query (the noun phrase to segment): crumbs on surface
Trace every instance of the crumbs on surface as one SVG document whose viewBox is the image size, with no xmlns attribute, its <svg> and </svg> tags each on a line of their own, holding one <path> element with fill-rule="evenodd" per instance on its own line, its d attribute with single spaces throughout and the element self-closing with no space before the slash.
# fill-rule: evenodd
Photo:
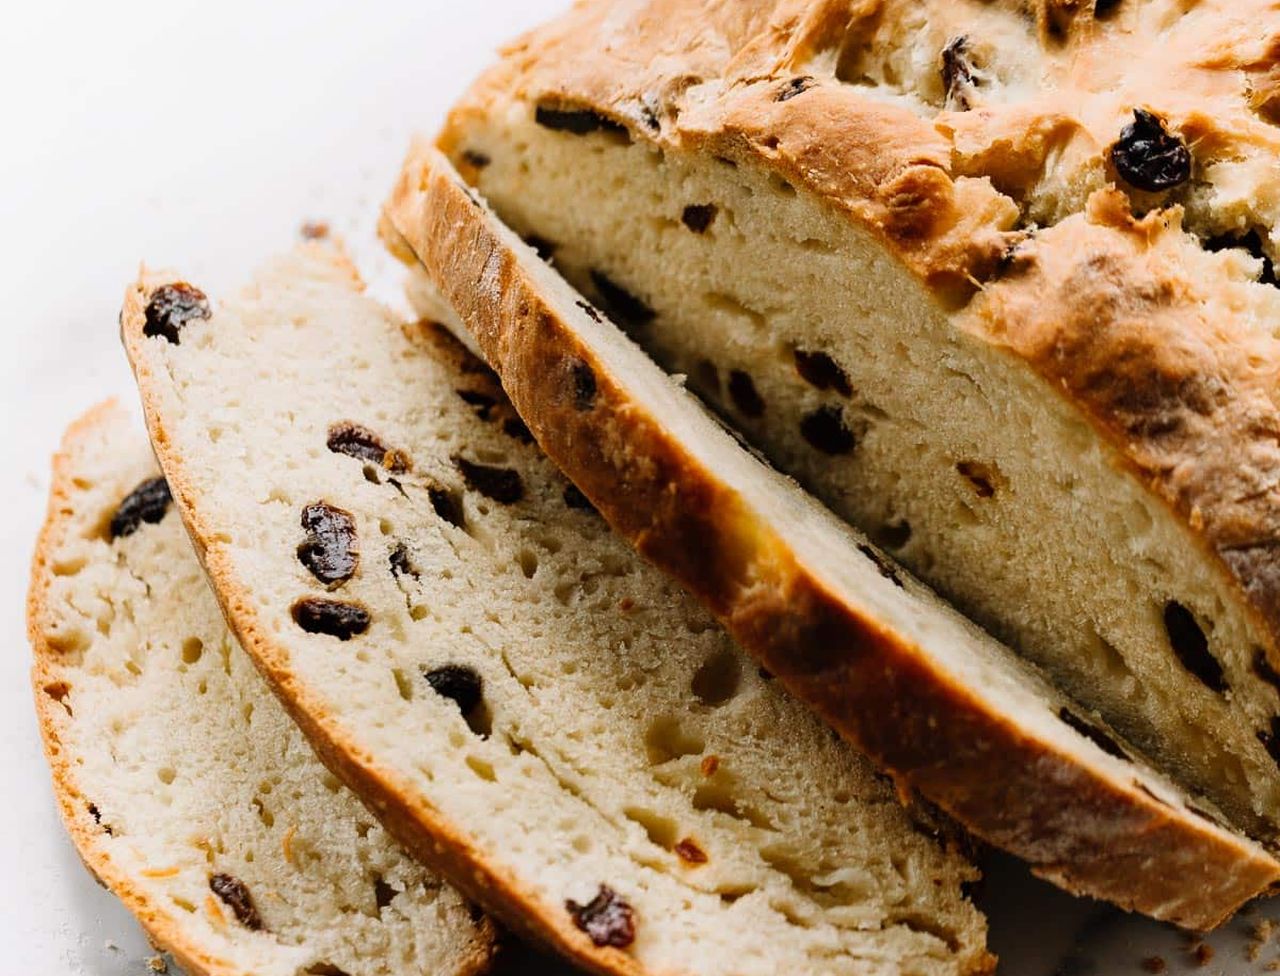
<svg viewBox="0 0 1280 976">
<path fill-rule="evenodd" d="M 1204 942 L 1197 942 L 1190 950 L 1192 956 L 1195 962 L 1198 967 L 1204 967 L 1213 959 L 1215 950 L 1212 946 Z"/>
<path fill-rule="evenodd" d="M 1250 933 L 1250 941 L 1246 948 L 1246 954 L 1249 961 L 1258 961 L 1263 949 L 1271 940 L 1274 930 L 1274 924 L 1269 919 L 1262 919 L 1252 926 Z"/>
<path fill-rule="evenodd" d="M 1167 966 L 1165 960 L 1160 956 L 1150 956 L 1143 959 L 1141 965 L 1143 970 L 1148 973 L 1155 974 L 1161 974 L 1166 972 Z"/>
<path fill-rule="evenodd" d="M 157 955 L 147 959 L 146 963 L 149 969 L 153 972 L 163 974 L 169 971 L 167 961 L 161 956 Z"/>
</svg>

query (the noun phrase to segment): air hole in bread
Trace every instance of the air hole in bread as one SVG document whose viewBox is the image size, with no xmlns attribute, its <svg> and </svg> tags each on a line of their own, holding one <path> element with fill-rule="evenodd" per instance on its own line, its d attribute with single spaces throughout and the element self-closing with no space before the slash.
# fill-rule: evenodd
<svg viewBox="0 0 1280 976">
<path fill-rule="evenodd" d="M 59 577 L 71 577 L 80 573 L 88 563 L 86 557 L 76 557 L 70 559 L 54 561 L 50 567 L 54 576 Z"/>
<path fill-rule="evenodd" d="M 649 841 L 665 850 L 670 850 L 677 841 L 679 828 L 675 821 L 654 811 L 637 807 L 628 807 L 623 810 L 624 816 L 644 829 Z"/>
<path fill-rule="evenodd" d="M 893 550 L 899 550 L 903 548 L 910 542 L 912 535 L 912 527 L 906 519 L 897 519 L 882 524 L 877 534 L 877 538 L 883 547 Z"/>
<path fill-rule="evenodd" d="M 712 204 L 697 204 L 684 207 L 681 218 L 683 224 L 691 231 L 701 235 L 707 231 L 717 216 L 718 208 Z"/>
<path fill-rule="evenodd" d="M 1280 673 L 1271 665 L 1266 652 L 1263 648 L 1259 647 L 1254 649 L 1252 660 L 1252 669 L 1258 678 L 1280 691 Z"/>
<path fill-rule="evenodd" d="M 486 422 L 490 420 L 493 411 L 498 403 L 497 399 L 489 394 L 477 391 L 462 389 L 454 390 L 461 400 L 471 406 L 478 419 Z"/>
<path fill-rule="evenodd" d="M 793 353 L 795 367 L 801 378 L 817 389 L 822 391 L 831 390 L 846 398 L 852 397 L 852 387 L 849 379 L 843 368 L 829 355 L 821 351 L 810 351 L 795 349 Z"/>
<path fill-rule="evenodd" d="M 69 628 L 48 633 L 45 638 L 51 649 L 60 654 L 69 656 L 81 654 L 88 649 L 92 642 L 91 638 L 82 628 L 76 627 Z"/>
<path fill-rule="evenodd" d="M 1184 668 L 1214 692 L 1223 693 L 1228 687 L 1221 664 L 1211 654 L 1206 634 L 1192 612 L 1178 601 L 1168 601 L 1163 609 L 1163 621 L 1170 645 Z"/>
<path fill-rule="evenodd" d="M 727 648 L 718 652 L 702 664 L 692 679 L 691 687 L 694 694 L 702 704 L 710 706 L 720 706 L 731 700 L 738 692 L 741 681 L 741 664 L 739 655 Z"/>
<path fill-rule="evenodd" d="M 637 328 L 646 325 L 654 319 L 656 312 L 643 301 L 619 285 L 601 271 L 592 269 L 589 274 L 602 306 L 616 323 L 625 328 Z"/>
<path fill-rule="evenodd" d="M 203 641 L 197 637 L 190 637 L 183 641 L 181 649 L 181 659 L 184 664 L 191 665 L 198 663 L 203 654 L 204 648 Z"/>
<path fill-rule="evenodd" d="M 480 757 L 472 755 L 466 757 L 466 763 L 473 772 L 482 779 L 489 782 L 496 782 L 497 776 L 494 768 L 492 764 Z"/>
<path fill-rule="evenodd" d="M 409 702 L 413 701 L 414 697 L 414 686 L 412 682 L 402 669 L 396 668 L 392 670 L 393 679 L 396 685 L 398 693 L 402 700 Z"/>
<path fill-rule="evenodd" d="M 380 876 L 374 876 L 374 893 L 375 903 L 379 912 L 390 906 L 400 891 L 388 883 Z"/>
<path fill-rule="evenodd" d="M 528 548 L 522 548 L 517 555 L 517 563 L 526 579 L 532 579 L 535 575 L 539 567 L 539 559 L 537 553 Z"/>
<path fill-rule="evenodd" d="M 994 497 L 1003 479 L 996 465 L 970 460 L 959 461 L 955 466 L 957 471 L 968 483 L 973 492 L 978 498 L 987 499 Z"/>
<path fill-rule="evenodd" d="M 313 965 L 307 968 L 304 972 L 307 976 L 351 976 L 348 973 L 332 963 L 322 962 Z"/>
<path fill-rule="evenodd" d="M 1113 738 L 1100 728 L 1077 715 L 1067 708 L 1062 706 L 1058 712 L 1059 719 L 1097 746 L 1104 752 L 1115 758 L 1122 759 L 1128 759 L 1126 752 Z"/>
<path fill-rule="evenodd" d="M 469 488 L 492 500 L 505 505 L 513 504 L 521 500 L 524 494 L 524 485 L 519 473 L 510 468 L 500 467 L 469 460 L 456 455 L 453 459 Z"/>
<path fill-rule="evenodd" d="M 705 740 L 696 732 L 686 729 L 681 719 L 675 716 L 667 715 L 653 720 L 646 731 L 645 743 L 648 760 L 651 765 L 659 765 L 684 756 L 701 754 L 705 748 Z"/>
<path fill-rule="evenodd" d="M 275 818 L 273 813 L 260 796 L 256 796 L 251 800 L 258 817 L 262 824 L 269 829 L 274 827 L 275 823 Z"/>
<path fill-rule="evenodd" d="M 176 770 L 171 767 L 159 767 L 156 772 L 157 778 L 163 785 L 171 785 L 174 781 L 176 777 Z"/>
<path fill-rule="evenodd" d="M 381 485 L 382 481 L 377 469 L 373 464 L 367 464 L 363 466 L 362 472 L 365 480 L 375 485 Z"/>
<path fill-rule="evenodd" d="M 1269 728 L 1257 731 L 1257 738 L 1275 762 L 1280 766 L 1280 717 L 1276 717 L 1271 720 Z"/>
<path fill-rule="evenodd" d="M 723 777 L 705 781 L 697 787 L 692 798 L 692 803 L 695 809 L 701 811 L 716 811 L 745 822 L 763 830 L 774 830 L 772 822 L 765 814 L 736 795 L 731 782 Z"/>
<path fill-rule="evenodd" d="M 758 392 L 750 375 L 740 370 L 732 370 L 729 375 L 728 390 L 731 399 L 738 412 L 749 418 L 758 418 L 764 414 L 766 407 L 765 402 Z"/>
<path fill-rule="evenodd" d="M 841 408 L 833 405 L 825 405 L 805 415 L 800 422 L 800 432 L 805 441 L 812 447 L 822 453 L 835 456 L 852 453 L 856 446 L 856 436 L 846 422 Z"/>
<path fill-rule="evenodd" d="M 701 395 L 718 398 L 720 394 L 720 378 L 718 369 L 712 361 L 704 358 L 694 364 L 691 377 L 695 388 Z"/>
</svg>

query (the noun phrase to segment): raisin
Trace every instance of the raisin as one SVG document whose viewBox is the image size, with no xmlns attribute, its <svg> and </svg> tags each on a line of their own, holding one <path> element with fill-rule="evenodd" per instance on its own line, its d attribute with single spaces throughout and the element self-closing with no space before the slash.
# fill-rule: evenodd
<svg viewBox="0 0 1280 976">
<path fill-rule="evenodd" d="M 1183 666 L 1214 692 L 1222 693 L 1227 690 L 1223 669 L 1211 653 L 1206 635 L 1190 610 L 1177 601 L 1170 601 L 1164 606 L 1163 621 L 1171 647 Z"/>
<path fill-rule="evenodd" d="M 808 443 L 817 450 L 830 455 L 848 454 L 853 451 L 856 445 L 856 439 L 853 433 L 845 423 L 842 412 L 838 407 L 827 405 L 814 410 L 803 418 L 800 425 L 801 434 Z"/>
<path fill-rule="evenodd" d="M 716 217 L 718 212 L 717 206 L 710 204 L 704 205 L 690 205 L 685 207 L 682 213 L 682 221 L 686 227 L 695 233 L 701 234 L 706 232 Z"/>
<path fill-rule="evenodd" d="M 614 282 L 604 274 L 596 270 L 591 270 L 590 276 L 607 310 L 621 324 L 634 327 L 644 326 L 652 321 L 656 314 L 649 306 Z"/>
<path fill-rule="evenodd" d="M 97 826 L 101 827 L 104 833 L 108 836 L 114 836 L 113 828 L 109 824 L 105 824 L 100 811 L 96 804 L 90 803 L 87 810 Z"/>
<path fill-rule="evenodd" d="M 217 897 L 230 908 L 238 921 L 252 931 L 262 931 L 264 926 L 249 891 L 242 881 L 226 873 L 218 873 L 211 876 L 209 883 L 210 888 Z"/>
<path fill-rule="evenodd" d="M 556 109 L 544 106 L 538 106 L 535 111 L 535 120 L 538 125 L 557 131 L 562 131 L 577 135 L 587 135 L 598 131 L 627 136 L 628 132 L 626 127 L 596 112 L 585 109 Z"/>
<path fill-rule="evenodd" d="M 702 865 L 708 862 L 708 856 L 692 838 L 685 838 L 676 844 L 674 850 L 681 861 L 691 865 Z"/>
<path fill-rule="evenodd" d="M 785 83 L 775 96 L 775 102 L 786 102 L 800 95 L 816 86 L 816 79 L 811 76 L 803 76 L 790 79 Z"/>
<path fill-rule="evenodd" d="M 734 370 L 729 373 L 728 391 L 737 410 L 745 416 L 752 418 L 757 418 L 763 415 L 766 406 L 764 401 L 758 392 L 750 375 L 740 370 Z"/>
<path fill-rule="evenodd" d="M 1064 706 L 1058 713 L 1059 719 L 1097 746 L 1105 753 L 1115 758 L 1128 759 L 1127 755 L 1117 742 L 1106 733 L 1077 715 Z"/>
<path fill-rule="evenodd" d="M 458 528 L 465 529 L 466 522 L 465 515 L 460 499 L 457 494 L 444 487 L 432 485 L 428 489 L 429 499 L 435 512 L 440 518 Z"/>
<path fill-rule="evenodd" d="M 168 485 L 163 477 L 144 480 L 125 498 L 112 517 L 109 524 L 110 539 L 114 540 L 132 535 L 144 524 L 157 524 L 163 520 L 172 502 L 172 496 Z"/>
<path fill-rule="evenodd" d="M 941 53 L 941 75 L 948 104 L 961 111 L 968 111 L 971 107 L 969 93 L 976 83 L 976 78 L 971 64 L 968 58 L 968 37 L 959 35 L 947 42 Z"/>
<path fill-rule="evenodd" d="M 891 581 L 899 588 L 905 588 L 899 574 L 894 566 L 888 561 L 886 557 L 869 545 L 859 544 L 857 548 L 864 555 L 874 564 L 881 575 Z"/>
<path fill-rule="evenodd" d="M 1269 684 L 1280 692 L 1280 673 L 1272 666 L 1264 649 L 1256 648 L 1253 655 L 1252 667 L 1255 674 L 1259 679 Z"/>
<path fill-rule="evenodd" d="M 502 428 L 504 434 L 524 444 L 531 444 L 535 441 L 528 427 L 519 418 L 511 417 L 503 421 Z"/>
<path fill-rule="evenodd" d="M 420 577 L 420 573 L 414 564 L 407 546 L 402 542 L 398 542 L 389 555 L 389 565 L 394 576 L 398 577 L 409 576 L 416 579 Z"/>
<path fill-rule="evenodd" d="M 1119 140 L 1110 148 L 1110 158 L 1122 180 L 1139 189 L 1152 192 L 1168 190 L 1185 182 L 1191 177 L 1191 155 L 1184 143 L 1175 135 L 1168 132 L 1160 118 L 1142 108 L 1134 108 L 1134 121 L 1123 128 Z"/>
<path fill-rule="evenodd" d="M 438 694 L 453 701 L 458 707 L 463 716 L 469 715 L 482 702 L 483 692 L 483 680 L 473 668 L 461 665 L 446 665 L 430 670 L 423 668 L 423 676 L 432 689 Z"/>
<path fill-rule="evenodd" d="M 594 512 L 595 508 L 586 496 L 578 489 L 576 485 L 570 484 L 565 487 L 562 496 L 567 507 L 575 509 Z"/>
<path fill-rule="evenodd" d="M 296 624 L 308 633 L 332 636 L 342 641 L 346 641 L 367 631 L 372 621 L 369 612 L 358 604 L 306 596 L 295 602 L 290 610 Z"/>
<path fill-rule="evenodd" d="M 1120 0 L 1094 0 L 1093 13 L 1095 19 L 1104 19 L 1114 13 L 1120 5 Z"/>
<path fill-rule="evenodd" d="M 389 906 L 400 891 L 389 884 L 383 878 L 377 877 L 374 882 L 375 903 L 379 911 L 383 910 Z"/>
<path fill-rule="evenodd" d="M 573 402 L 576 409 L 580 411 L 587 411 L 592 409 L 597 393 L 597 379 L 592 367 L 584 361 L 576 360 L 570 368 Z"/>
<path fill-rule="evenodd" d="M 1257 739 L 1266 749 L 1273 760 L 1280 764 L 1280 717 L 1274 717 L 1271 722 L 1269 729 L 1257 731 Z"/>
<path fill-rule="evenodd" d="M 357 536 L 355 520 L 350 513 L 322 501 L 305 506 L 301 514 L 301 526 L 307 533 L 307 539 L 297 547 L 297 559 L 322 583 L 329 586 L 342 583 L 352 578 L 358 566 Z"/>
<path fill-rule="evenodd" d="M 530 234 L 524 237 L 524 240 L 527 245 L 534 249 L 538 257 L 545 261 L 549 260 L 553 256 L 557 246 L 556 244 L 547 239 L 535 234 Z"/>
<path fill-rule="evenodd" d="M 395 474 L 406 474 L 412 466 L 409 458 L 404 452 L 387 447 L 376 433 L 365 427 L 351 422 L 339 422 L 330 427 L 326 444 L 330 451 L 357 459 L 376 463 Z"/>
<path fill-rule="evenodd" d="M 497 398 L 481 392 L 461 389 L 455 391 L 462 400 L 473 408 L 477 417 L 486 422 L 490 420 L 492 412 L 497 405 Z"/>
<path fill-rule="evenodd" d="M 994 497 L 996 490 L 991 474 L 985 466 L 977 462 L 963 461 L 956 464 L 956 471 L 968 481 L 977 495 L 984 499 Z"/>
<path fill-rule="evenodd" d="M 847 398 L 852 395 L 852 387 L 847 375 L 841 366 L 825 353 L 820 351 L 806 351 L 798 349 L 793 353 L 797 371 L 804 380 L 819 390 L 832 390 Z"/>
<path fill-rule="evenodd" d="M 565 904 L 576 926 L 588 935 L 597 947 L 611 946 L 617 948 L 625 948 L 633 943 L 635 938 L 634 912 L 628 903 L 609 887 L 601 884 L 595 898 L 584 906 L 570 899 Z"/>
<path fill-rule="evenodd" d="M 491 164 L 491 158 L 486 154 L 478 150 L 471 149 L 467 149 L 462 151 L 462 157 L 465 162 L 476 169 L 483 169 L 487 167 Z"/>
<path fill-rule="evenodd" d="M 598 310 L 588 302 L 579 299 L 575 304 L 586 313 L 589 318 L 598 323 L 602 322 L 602 318 Z"/>
<path fill-rule="evenodd" d="M 185 282 L 177 282 L 157 288 L 152 294 L 146 307 L 143 334 L 147 337 L 163 337 L 173 344 L 179 344 L 181 330 L 192 320 L 208 320 L 212 314 L 207 296 L 197 288 Z"/>
<path fill-rule="evenodd" d="M 523 483 L 519 473 L 511 469 L 492 466 L 470 461 L 461 457 L 454 457 L 454 461 L 468 486 L 500 504 L 512 504 L 521 500 L 524 493 Z"/>
</svg>

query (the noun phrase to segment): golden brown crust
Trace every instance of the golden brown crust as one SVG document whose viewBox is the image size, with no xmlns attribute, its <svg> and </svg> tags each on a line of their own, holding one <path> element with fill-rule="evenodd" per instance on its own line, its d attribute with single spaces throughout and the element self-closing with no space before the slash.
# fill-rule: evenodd
<svg viewBox="0 0 1280 976">
<path fill-rule="evenodd" d="M 641 4 L 587 3 L 512 45 L 452 113 L 439 142 L 467 177 L 465 142 L 477 121 L 519 105 L 553 104 L 585 108 L 626 125 L 630 136 L 676 153 L 696 150 L 755 161 L 871 230 L 949 309 L 962 306 L 960 327 L 1016 353 L 1074 404 L 1218 561 L 1269 639 L 1272 664 L 1280 667 L 1280 351 L 1268 325 L 1277 312 L 1272 288 L 1248 282 L 1239 262 L 1207 260 L 1200 241 L 1257 232 L 1267 255 L 1280 258 L 1280 196 L 1274 192 L 1275 161 L 1280 155 L 1280 5 L 1273 0 L 1121 0 L 1095 18 L 1094 5 L 1060 0 L 749 0 L 653 0 Z M 1194 179 L 1170 191 L 1151 194 L 1122 182 L 1108 152 L 1138 107 L 1151 109 L 1192 148 Z M 977 80 L 957 95 L 942 84 L 941 50 L 962 37 Z M 1159 235 L 1127 215 L 1172 205 L 1185 209 L 1186 234 L 1172 211 Z M 1108 317 L 1094 322 L 1078 288 L 1107 303 Z M 1024 241 L 1034 224 L 1054 226 Z M 1015 245 L 1018 261 L 1000 260 Z"/>
<path fill-rule="evenodd" d="M 631 395 L 626 379 L 612 374 L 531 276 L 530 264 L 501 237 L 497 224 L 433 152 L 420 151 L 410 158 L 387 208 L 395 226 L 480 344 L 517 409 L 547 454 L 571 477 L 618 531 L 709 605 L 742 643 L 802 699 L 909 788 L 919 791 L 985 839 L 1024 857 L 1037 872 L 1068 888 L 1195 928 L 1212 928 L 1246 900 L 1280 879 L 1275 861 L 1257 847 L 1184 810 L 1175 810 L 1127 779 L 1064 754 L 1056 745 L 1018 725 L 937 667 L 928 654 L 878 620 L 858 615 L 805 566 L 774 527 L 755 516 L 732 486 L 704 466 Z M 565 380 L 584 362 L 596 374 L 593 409 L 582 410 Z"/>
<path fill-rule="evenodd" d="M 256 605 L 237 583 L 230 556 L 199 508 L 184 457 L 173 449 L 154 391 L 159 385 L 141 352 L 143 320 L 151 291 L 171 278 L 146 275 L 125 293 L 121 332 L 135 374 L 152 443 L 175 500 L 233 634 L 312 745 L 321 761 L 353 791 L 403 847 L 517 934 L 547 947 L 586 970 L 604 976 L 672 976 L 647 970 L 622 948 L 598 947 L 574 925 L 562 905 L 549 905 L 523 889 L 514 873 L 471 844 L 469 834 L 434 808 L 424 796 L 399 778 L 396 773 L 360 747 L 322 697 L 295 677 L 286 649 L 262 622 Z"/>
<path fill-rule="evenodd" d="M 60 683 L 59 652 L 48 639 L 49 595 L 54 576 L 49 562 L 69 530 L 74 509 L 74 453 L 78 444 L 102 428 L 121 421 L 122 408 L 112 399 L 91 409 L 69 427 L 52 465 L 53 474 L 48 509 L 33 558 L 27 604 L 27 629 L 34 656 L 32 675 L 36 711 L 61 818 L 86 867 L 99 883 L 111 891 L 140 922 L 154 946 L 171 955 L 190 976 L 251 976 L 234 963 L 214 955 L 190 936 L 183 918 L 136 883 L 130 873 L 116 866 L 102 840 L 102 827 L 93 820 L 89 801 L 80 791 L 74 760 L 63 751 L 62 734 L 70 716 L 56 695 Z M 487 919 L 477 923 L 480 936 L 475 954 L 458 970 L 458 976 L 476 976 L 489 971 L 496 953 L 497 932 Z"/>
</svg>

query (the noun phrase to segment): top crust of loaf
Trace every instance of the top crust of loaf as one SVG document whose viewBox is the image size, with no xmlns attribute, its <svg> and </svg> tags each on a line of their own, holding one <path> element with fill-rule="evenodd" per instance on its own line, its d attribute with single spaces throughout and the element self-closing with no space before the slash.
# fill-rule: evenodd
<svg viewBox="0 0 1280 976">
<path fill-rule="evenodd" d="M 1274 191 L 1274 166 L 1280 152 L 1280 10 L 1270 0 L 1086 4 L 917 0 L 646 0 L 642 2 L 585 4 L 514 43 L 453 111 L 439 142 L 469 180 L 466 137 L 474 121 L 520 104 L 586 110 L 625 127 L 628 138 L 731 160 L 752 160 L 873 231 L 954 316 L 958 328 L 1018 355 L 1080 409 L 1099 432 L 1217 559 L 1271 639 L 1267 654 L 1280 666 L 1280 342 L 1270 325 L 1280 317 L 1280 291 L 1258 280 L 1277 251 L 1280 198 Z M 1192 179 L 1155 193 L 1124 182 L 1109 154 L 1136 107 L 1150 110 L 1192 151 Z M 967 62 L 961 95 L 943 85 L 943 50 L 956 41 Z"/>
</svg>

